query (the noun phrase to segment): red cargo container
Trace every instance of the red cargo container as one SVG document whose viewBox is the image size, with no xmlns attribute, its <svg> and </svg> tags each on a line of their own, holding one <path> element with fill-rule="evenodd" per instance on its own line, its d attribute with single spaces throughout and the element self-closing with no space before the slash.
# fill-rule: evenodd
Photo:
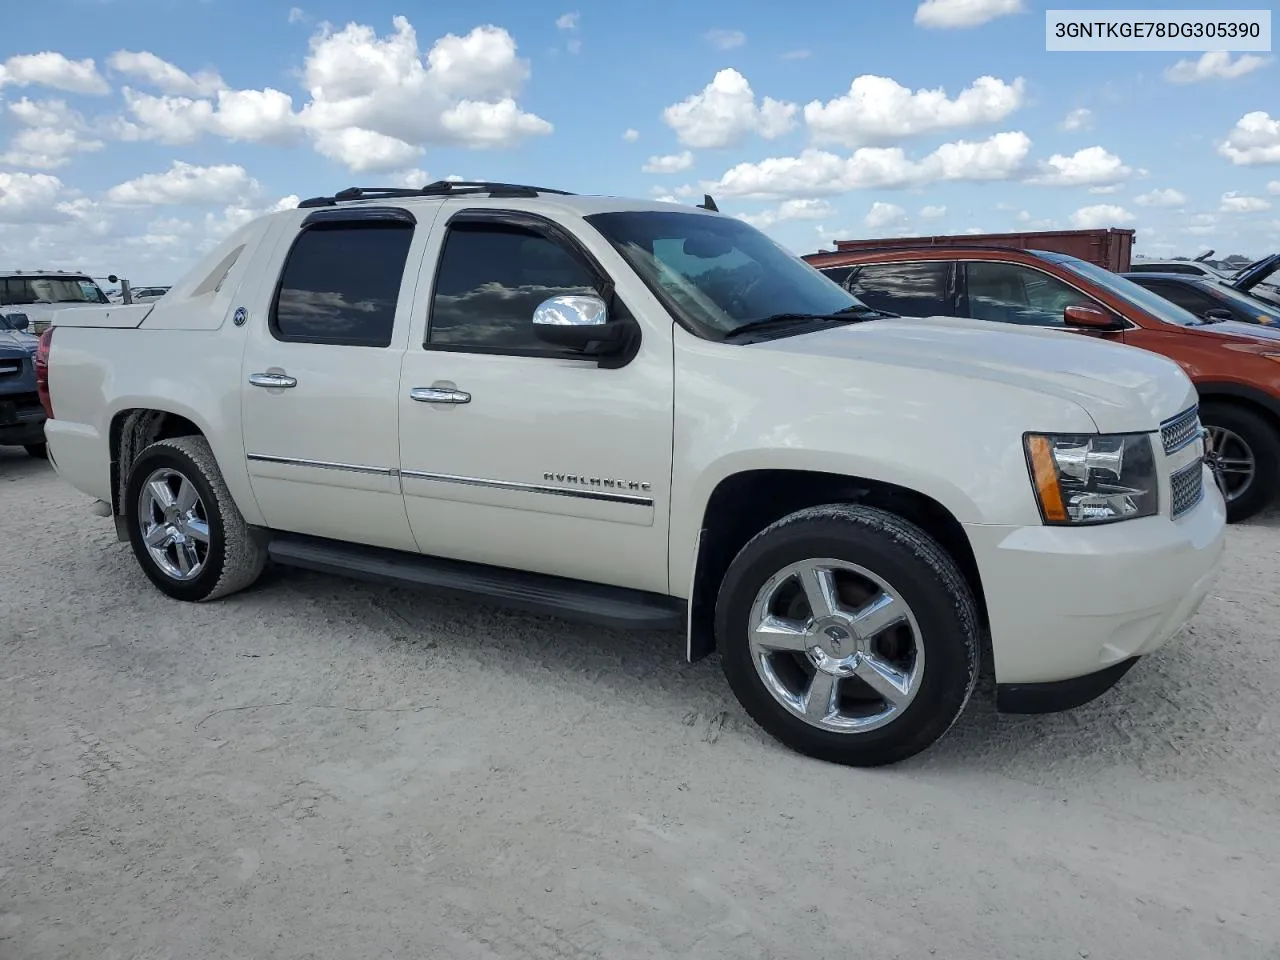
<svg viewBox="0 0 1280 960">
<path fill-rule="evenodd" d="M 953 235 L 838 241 L 836 253 L 826 252 L 804 255 L 806 262 L 818 257 L 827 258 L 823 264 L 829 266 L 839 262 L 832 257 L 843 252 L 856 252 L 873 248 L 883 249 L 904 247 L 981 245 L 1052 251 L 1067 254 L 1098 265 L 1115 272 L 1129 271 L 1135 230 L 1119 228 L 1101 229 Z"/>
</svg>

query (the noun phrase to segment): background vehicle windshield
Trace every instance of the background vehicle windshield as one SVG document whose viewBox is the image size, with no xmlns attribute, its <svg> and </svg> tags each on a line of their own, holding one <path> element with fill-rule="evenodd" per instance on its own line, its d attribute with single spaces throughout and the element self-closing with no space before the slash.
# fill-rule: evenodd
<svg viewBox="0 0 1280 960">
<path fill-rule="evenodd" d="M 105 303 L 109 302 L 95 282 L 87 277 L 57 277 L 26 276 L 22 277 L 11 277 L 3 281 L 3 305 L 20 305 L 40 303 Z"/>
<path fill-rule="evenodd" d="M 1203 321 L 1196 315 L 1132 281 L 1095 264 L 1067 255 L 1037 251 L 1038 255 L 1053 261 L 1115 294 L 1133 302 L 1163 322 L 1181 326 L 1200 325 Z"/>
<path fill-rule="evenodd" d="M 830 315 L 864 303 L 749 224 L 733 218 L 675 211 L 644 211 L 598 214 L 585 218 L 613 244 L 666 306 L 706 337 L 722 339 L 748 323 L 781 314 Z"/>
</svg>

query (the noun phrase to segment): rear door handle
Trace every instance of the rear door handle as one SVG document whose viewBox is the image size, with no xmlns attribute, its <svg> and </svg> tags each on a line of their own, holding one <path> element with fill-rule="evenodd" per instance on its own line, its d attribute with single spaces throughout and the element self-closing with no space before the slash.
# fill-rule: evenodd
<svg viewBox="0 0 1280 960">
<path fill-rule="evenodd" d="M 291 388 L 297 385 L 297 379 L 283 374 L 269 373 L 254 373 L 249 376 L 249 383 L 255 386 L 267 388 Z"/>
<path fill-rule="evenodd" d="M 410 392 L 410 398 L 415 401 L 430 403 L 461 404 L 470 402 L 471 398 L 470 393 L 452 388 L 436 387 L 413 387 Z"/>
</svg>

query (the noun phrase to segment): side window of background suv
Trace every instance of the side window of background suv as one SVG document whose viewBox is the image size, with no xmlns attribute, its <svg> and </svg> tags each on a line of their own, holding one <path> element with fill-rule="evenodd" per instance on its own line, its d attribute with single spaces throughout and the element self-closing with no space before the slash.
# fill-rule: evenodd
<svg viewBox="0 0 1280 960">
<path fill-rule="evenodd" d="M 286 260 L 269 319 L 269 329 L 278 340 L 353 346 L 385 347 L 390 344 L 404 269 L 414 230 L 412 223 L 394 220 L 317 223 L 300 232 Z"/>
<path fill-rule="evenodd" d="M 870 264 L 859 267 L 847 289 L 869 306 L 906 316 L 954 315 L 949 288 L 950 261 L 929 260 L 925 261 Z"/>
<path fill-rule="evenodd" d="M 464 221 L 450 225 L 438 264 L 426 348 L 449 350 L 559 356 L 563 352 L 535 336 L 532 319 L 536 306 L 553 296 L 596 294 L 596 279 L 587 265 L 572 251 L 549 236 L 518 225 Z"/>
<path fill-rule="evenodd" d="M 1063 282 L 1042 271 L 1018 264 L 989 261 L 978 261 L 965 263 L 967 302 L 967 317 L 997 322 L 1046 326 L 1063 325 L 1065 307 L 1076 305 L 1100 306 L 1089 297 Z"/>
</svg>

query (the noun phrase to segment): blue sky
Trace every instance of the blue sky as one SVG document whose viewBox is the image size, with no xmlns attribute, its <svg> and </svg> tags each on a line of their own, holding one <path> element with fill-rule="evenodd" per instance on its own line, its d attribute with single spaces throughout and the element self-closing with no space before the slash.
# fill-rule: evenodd
<svg viewBox="0 0 1280 960">
<path fill-rule="evenodd" d="M 1134 226 L 1140 254 L 1195 254 L 1207 248 L 1259 257 L 1280 247 L 1280 119 L 1276 64 L 1272 54 L 1046 53 L 1043 4 L 1028 0 L 906 0 L 873 3 L 811 2 L 795 7 L 659 0 L 636 4 L 484 0 L 448 5 L 242 0 L 47 0 L 7 6 L 0 42 L 0 267 L 67 267 L 127 273 L 135 283 L 172 281 L 199 251 L 245 220 L 282 203 L 352 184 L 404 183 L 456 175 L 694 203 L 709 189 L 723 210 L 746 217 L 801 254 L 843 237 L 1092 226 Z M 1124 7 L 1207 9 L 1215 4 L 1129 1 Z"/>
</svg>

